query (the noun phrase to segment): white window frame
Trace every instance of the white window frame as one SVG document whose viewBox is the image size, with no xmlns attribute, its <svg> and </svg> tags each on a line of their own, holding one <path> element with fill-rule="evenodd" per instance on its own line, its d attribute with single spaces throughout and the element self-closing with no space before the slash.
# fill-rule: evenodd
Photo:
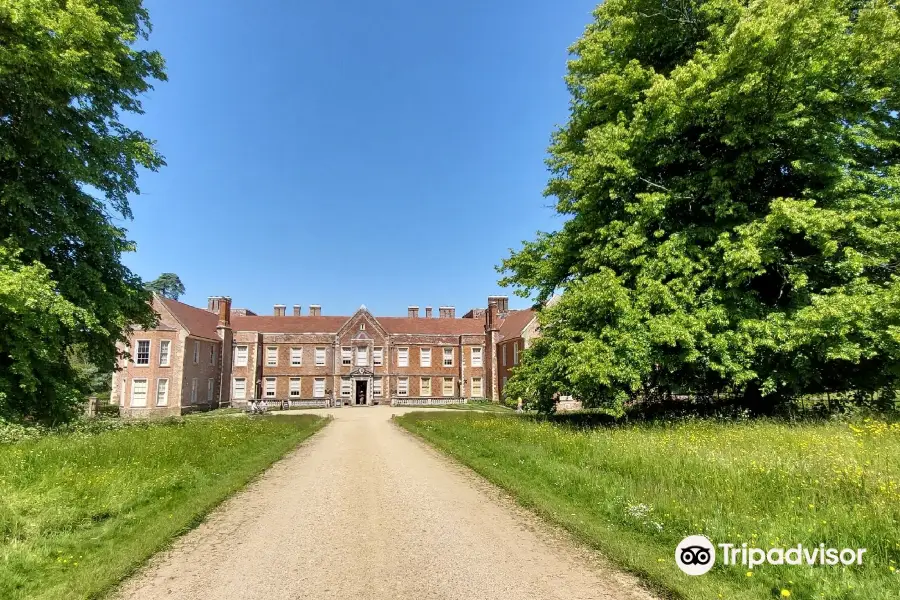
<svg viewBox="0 0 900 600">
<path fill-rule="evenodd" d="M 442 365 L 445 367 L 452 367 L 454 364 L 454 351 L 453 347 L 443 347 L 443 358 Z M 449 350 L 449 356 L 447 355 Z"/>
<path fill-rule="evenodd" d="M 408 367 L 409 363 L 409 347 L 397 347 L 397 367 Z"/>
<path fill-rule="evenodd" d="M 301 378 L 295 377 L 290 379 L 289 388 L 289 396 L 293 398 L 299 398 L 301 395 Z"/>
<path fill-rule="evenodd" d="M 503 343 L 502 348 L 502 366 L 507 366 L 507 345 Z"/>
<path fill-rule="evenodd" d="M 246 384 L 246 377 L 233 377 L 232 392 L 232 399 L 239 400 L 246 399 L 246 393 L 247 389 Z M 238 395 L 238 382 L 242 382 L 240 395 Z"/>
<path fill-rule="evenodd" d="M 266 346 L 266 367 L 278 367 L 278 346 Z"/>
<path fill-rule="evenodd" d="M 275 398 L 277 394 L 277 378 L 273 377 L 266 377 L 264 387 L 264 398 Z"/>
<path fill-rule="evenodd" d="M 397 386 L 397 395 L 405 397 L 408 396 L 409 388 L 409 377 L 398 377 Z"/>
<path fill-rule="evenodd" d="M 216 356 L 217 354 L 216 349 L 216 345 L 214 344 L 210 344 L 210 350 L 209 365 L 215 365 L 216 363 Z"/>
<path fill-rule="evenodd" d="M 190 399 L 191 404 L 196 404 L 197 400 L 198 386 L 198 378 L 192 378 L 191 394 Z"/>
<path fill-rule="evenodd" d="M 314 398 L 324 398 L 326 394 L 326 380 L 323 376 L 314 378 L 313 395 Z"/>
<path fill-rule="evenodd" d="M 199 364 L 200 358 L 200 342 L 195 340 L 193 350 L 193 364 Z"/>
<path fill-rule="evenodd" d="M 353 362 L 352 351 L 352 347 L 341 347 L 341 366 L 352 366 Z"/>
<path fill-rule="evenodd" d="M 513 345 L 513 365 L 518 365 L 519 361 L 519 353 L 518 342 L 516 341 Z"/>
<path fill-rule="evenodd" d="M 454 394 L 454 377 L 443 377 L 442 386 L 442 395 L 445 397 L 452 397 Z M 448 391 L 448 383 L 449 385 L 449 394 Z"/>
<path fill-rule="evenodd" d="M 471 381 L 471 388 L 470 393 L 472 397 L 479 398 L 484 396 L 483 381 L 482 377 L 473 377 Z M 477 385 L 477 394 L 476 391 L 476 383 Z"/>
<path fill-rule="evenodd" d="M 326 359 L 327 355 L 326 348 L 322 347 L 317 347 L 315 350 L 315 366 L 326 366 Z"/>
<path fill-rule="evenodd" d="M 208 382 L 208 390 L 207 397 L 208 403 L 212 403 L 214 396 L 214 379 L 209 377 Z"/>
<path fill-rule="evenodd" d="M 383 364 L 384 351 L 383 347 L 373 347 L 373 366 L 382 366 Z"/>
<path fill-rule="evenodd" d="M 383 381 L 382 377 L 373 377 L 373 397 L 379 398 L 383 396 Z"/>
<path fill-rule="evenodd" d="M 247 366 L 248 362 L 249 352 L 249 346 L 245 345 L 237 345 L 235 351 L 235 366 Z"/>
<path fill-rule="evenodd" d="M 431 367 L 432 347 L 420 347 L 420 367 Z"/>
<path fill-rule="evenodd" d="M 369 351 L 368 346 L 356 346 L 356 366 L 361 367 L 365 367 L 369 366 Z"/>
<path fill-rule="evenodd" d="M 303 347 L 292 347 L 290 350 L 290 362 L 291 366 L 302 366 Z"/>
<path fill-rule="evenodd" d="M 155 405 L 158 407 L 163 407 L 168 405 L 168 378 L 158 378 L 157 382 L 155 400 Z M 160 391 L 162 387 L 163 393 L 162 401 L 160 401 Z"/>
<path fill-rule="evenodd" d="M 164 367 L 170 366 L 171 362 L 171 340 L 161 340 L 159 350 L 159 366 Z"/>
<path fill-rule="evenodd" d="M 432 397 L 432 377 L 420 377 L 420 397 Z M 426 381 L 427 383 L 427 390 L 426 387 Z"/>
<path fill-rule="evenodd" d="M 135 340 L 135 354 L 133 362 L 135 366 L 141 367 L 145 367 L 150 365 L 152 341 L 148 339 Z M 146 344 L 146 357 L 143 362 L 141 362 L 140 349 L 142 344 Z"/>
<path fill-rule="evenodd" d="M 481 347 L 473 346 L 470 353 L 470 366 L 475 367 L 483 367 L 483 350 Z"/>
<path fill-rule="evenodd" d="M 145 408 L 147 405 L 147 397 L 149 394 L 149 383 L 148 378 L 136 378 L 132 379 L 131 392 L 130 407 L 137 408 Z M 135 398 L 136 396 L 135 391 L 138 383 L 143 383 L 143 404 L 135 404 Z"/>
<path fill-rule="evenodd" d="M 352 392 L 352 380 L 348 377 L 341 377 L 341 381 L 340 394 L 341 397 L 350 397 Z"/>
</svg>

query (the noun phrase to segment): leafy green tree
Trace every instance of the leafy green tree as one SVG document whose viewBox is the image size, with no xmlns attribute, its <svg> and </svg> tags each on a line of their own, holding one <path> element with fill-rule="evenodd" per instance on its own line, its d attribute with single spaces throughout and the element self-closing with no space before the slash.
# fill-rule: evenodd
<svg viewBox="0 0 900 600">
<path fill-rule="evenodd" d="M 519 286 L 517 293 L 542 301 L 561 288 L 564 298 L 541 314 L 543 336 L 510 381 L 510 391 L 537 402 L 551 389 L 564 389 L 595 405 L 618 406 L 633 398 L 682 391 L 705 395 L 720 391 L 735 391 L 760 410 L 805 393 L 852 390 L 866 395 L 896 387 L 900 368 L 900 122 L 900 15 L 895 3 L 884 0 L 606 0 L 594 13 L 595 19 L 572 48 L 567 80 L 572 99 L 569 122 L 554 134 L 548 161 L 552 176 L 545 194 L 557 197 L 556 211 L 567 219 L 558 231 L 540 234 L 502 262 L 503 284 Z"/>
<path fill-rule="evenodd" d="M 113 218 L 131 218 L 127 194 L 136 193 L 138 167 L 154 170 L 164 164 L 150 140 L 121 122 L 122 113 L 142 113 L 139 97 L 151 89 L 150 80 L 165 79 L 163 61 L 158 53 L 135 47 L 150 31 L 147 13 L 139 0 L 72 0 L 65 2 L 42 0 L 0 1 L 0 245 L 0 283 L 5 291 L 0 297 L 0 412 L 49 420 L 61 418 L 73 404 L 81 400 L 83 388 L 67 357 L 68 348 L 81 344 L 90 363 L 112 371 L 117 343 L 132 324 L 151 326 L 154 319 L 142 281 L 121 263 L 121 254 L 134 248 Z"/>
<path fill-rule="evenodd" d="M 176 273 L 163 273 L 156 279 L 146 284 L 146 289 L 157 293 L 167 298 L 178 300 L 181 295 L 185 293 L 185 287 Z"/>
</svg>

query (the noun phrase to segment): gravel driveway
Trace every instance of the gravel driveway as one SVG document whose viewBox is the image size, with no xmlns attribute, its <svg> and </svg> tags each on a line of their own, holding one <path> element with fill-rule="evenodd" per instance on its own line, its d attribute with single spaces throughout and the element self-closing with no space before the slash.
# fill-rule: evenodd
<svg viewBox="0 0 900 600">
<path fill-rule="evenodd" d="M 450 599 L 571 600 L 597 598 L 623 600 L 653 598 L 632 579 L 603 564 L 568 539 L 520 509 L 494 487 L 444 457 L 391 422 L 389 417 L 406 409 L 380 407 L 309 411 L 334 415 L 335 421 L 213 512 L 206 521 L 156 557 L 139 574 L 124 583 L 114 597 L 127 599 L 282 600 L 305 598 L 365 599 Z"/>
</svg>

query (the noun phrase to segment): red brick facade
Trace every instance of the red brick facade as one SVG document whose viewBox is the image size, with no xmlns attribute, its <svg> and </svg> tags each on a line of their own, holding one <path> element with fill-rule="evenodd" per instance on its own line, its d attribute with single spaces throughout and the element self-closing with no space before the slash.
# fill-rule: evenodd
<svg viewBox="0 0 900 600">
<path fill-rule="evenodd" d="M 419 399 L 489 399 L 499 401 L 503 381 L 512 365 L 502 361 L 502 347 L 521 339 L 523 329 L 532 319 L 531 311 L 508 311 L 506 296 L 491 296 L 486 309 L 475 309 L 456 319 L 454 307 L 440 307 L 437 318 L 429 306 L 421 318 L 417 307 L 409 307 L 406 317 L 375 317 L 363 306 L 349 317 L 322 315 L 319 305 L 311 305 L 309 315 L 300 315 L 300 306 L 275 305 L 274 316 L 260 316 L 246 309 L 232 308 L 230 297 L 211 297 L 206 310 L 156 296 L 153 305 L 160 317 L 159 326 L 152 331 L 134 330 L 113 380 L 113 399 L 130 415 L 181 413 L 223 406 L 240 406 L 253 399 L 323 403 L 333 400 L 348 404 L 387 404 Z M 160 349 L 163 342 L 168 342 L 167 350 Z"/>
</svg>

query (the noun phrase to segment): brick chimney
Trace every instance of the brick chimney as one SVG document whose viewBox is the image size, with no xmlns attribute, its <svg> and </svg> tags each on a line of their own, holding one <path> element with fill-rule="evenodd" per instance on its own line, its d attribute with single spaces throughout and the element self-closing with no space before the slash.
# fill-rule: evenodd
<svg viewBox="0 0 900 600">
<path fill-rule="evenodd" d="M 419 314 L 419 307 L 417 306 L 408 306 L 408 317 L 411 318 L 418 318 Z"/>
<path fill-rule="evenodd" d="M 321 306 L 317 304 L 311 304 L 309 308 L 309 316 L 321 316 Z"/>
<path fill-rule="evenodd" d="M 489 296 L 488 299 L 489 306 L 492 301 L 497 305 L 497 313 L 500 318 L 505 318 L 509 311 L 508 304 L 508 296 L 502 296 L 499 295 L 495 296 Z"/>
<path fill-rule="evenodd" d="M 230 297 L 220 297 L 218 300 L 218 313 L 219 317 L 218 322 L 218 327 L 230 327 L 231 309 L 232 301 Z"/>
<path fill-rule="evenodd" d="M 449 306 L 443 306 L 439 308 L 439 318 L 455 318 L 455 307 Z"/>
<path fill-rule="evenodd" d="M 208 305 L 207 310 L 214 313 L 218 314 L 219 310 L 220 302 L 225 297 L 219 296 L 209 296 L 208 299 Z"/>
<path fill-rule="evenodd" d="M 301 316 L 301 306 L 302 305 L 297 304 L 293 305 L 293 316 Z"/>
<path fill-rule="evenodd" d="M 277 304 L 275 305 L 274 306 L 274 313 L 273 311 L 274 316 L 285 316 L 285 312 L 286 306 L 282 304 Z"/>
<path fill-rule="evenodd" d="M 488 297 L 488 308 L 485 314 L 485 329 L 487 332 L 499 330 L 499 326 L 498 305 L 496 297 Z"/>
<path fill-rule="evenodd" d="M 432 307 L 430 306 L 426 306 L 425 309 L 425 318 L 432 318 Z"/>
</svg>

